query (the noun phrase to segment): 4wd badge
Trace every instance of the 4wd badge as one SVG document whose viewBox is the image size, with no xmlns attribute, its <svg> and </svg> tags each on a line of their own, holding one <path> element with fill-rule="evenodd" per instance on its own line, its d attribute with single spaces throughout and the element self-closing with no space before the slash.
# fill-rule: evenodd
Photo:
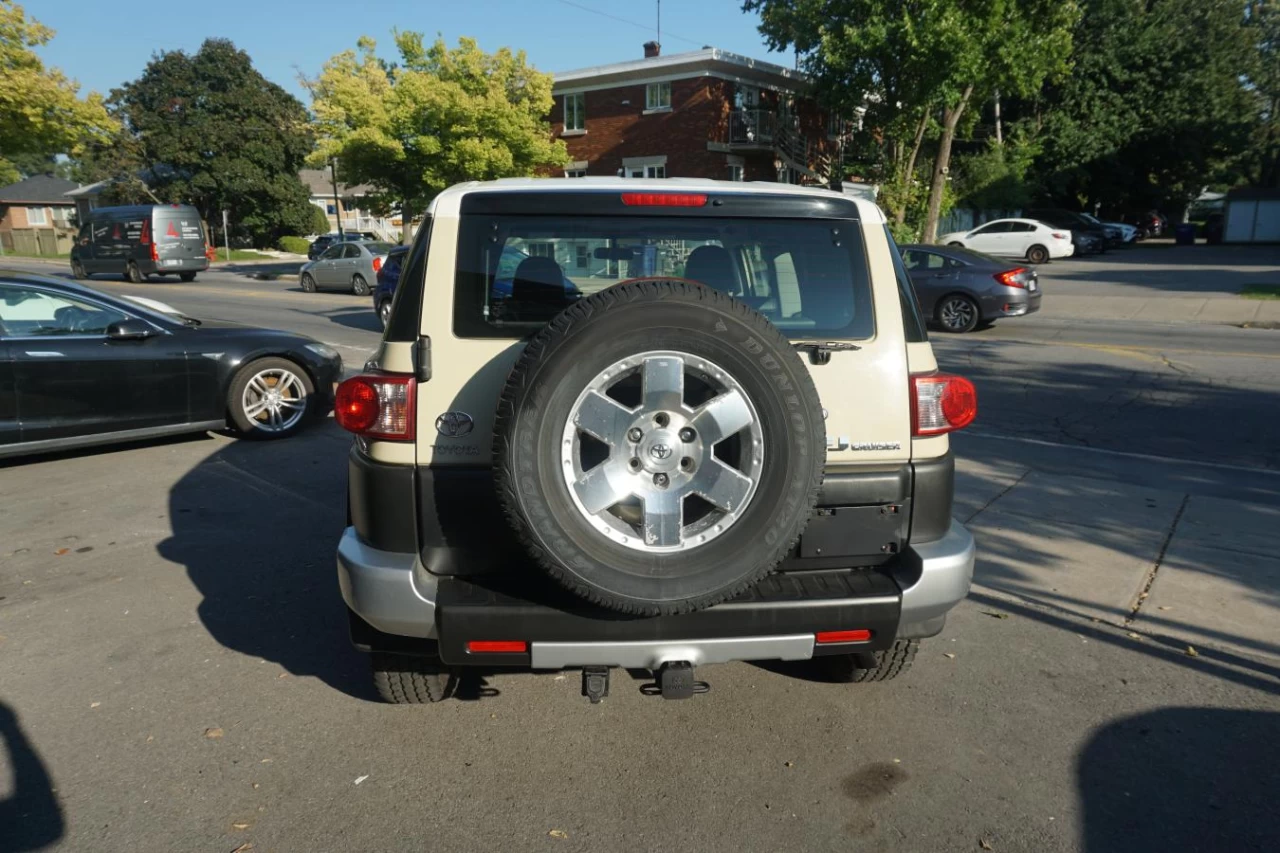
<svg viewBox="0 0 1280 853">
<path fill-rule="evenodd" d="M 446 412 L 438 417 L 435 424 L 438 432 L 443 436 L 455 438 L 466 436 L 472 431 L 474 424 L 472 417 L 468 414 L 463 412 Z"/>
</svg>

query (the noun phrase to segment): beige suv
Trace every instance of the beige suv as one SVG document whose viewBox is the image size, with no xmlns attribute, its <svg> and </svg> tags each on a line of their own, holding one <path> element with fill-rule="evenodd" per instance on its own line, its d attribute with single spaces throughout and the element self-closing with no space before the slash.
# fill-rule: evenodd
<svg viewBox="0 0 1280 853">
<path fill-rule="evenodd" d="M 655 674 L 647 692 L 680 699 L 705 689 L 693 667 L 729 660 L 821 660 L 835 679 L 859 681 L 890 679 L 910 665 L 920 639 L 935 635 L 970 587 L 974 540 L 951 516 L 954 467 L 946 433 L 973 420 L 977 399 L 968 380 L 939 373 L 902 261 L 877 206 L 828 191 L 775 184 L 679 180 L 504 180 L 456 186 L 436 197 L 407 257 L 383 343 L 364 373 L 339 387 L 335 416 L 356 438 L 350 454 L 349 524 L 338 547 L 339 578 L 355 646 L 370 653 L 378 692 L 391 702 L 434 702 L 449 696 L 471 668 L 582 669 L 584 694 L 595 702 L 607 695 L 611 667 L 639 668 Z"/>
</svg>

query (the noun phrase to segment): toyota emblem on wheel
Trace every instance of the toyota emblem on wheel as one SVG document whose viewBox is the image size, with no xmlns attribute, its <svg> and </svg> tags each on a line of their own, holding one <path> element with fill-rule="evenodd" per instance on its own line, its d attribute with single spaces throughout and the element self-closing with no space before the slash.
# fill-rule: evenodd
<svg viewBox="0 0 1280 853">
<path fill-rule="evenodd" d="M 655 444 L 650 449 L 650 455 L 657 460 L 665 460 L 671 457 L 672 453 L 672 449 L 668 446 L 664 444 Z"/>
<path fill-rule="evenodd" d="M 436 419 L 436 429 L 442 435 L 448 437 L 462 437 L 468 435 L 472 430 L 475 423 L 469 414 L 462 412 L 446 412 Z"/>
</svg>

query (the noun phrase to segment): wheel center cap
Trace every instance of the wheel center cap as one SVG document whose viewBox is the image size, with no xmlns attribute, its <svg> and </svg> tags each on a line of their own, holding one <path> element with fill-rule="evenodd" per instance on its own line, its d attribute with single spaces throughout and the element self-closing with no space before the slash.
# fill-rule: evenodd
<svg viewBox="0 0 1280 853">
<path fill-rule="evenodd" d="M 652 433 L 648 436 L 640 448 L 639 456 L 645 469 L 654 473 L 665 473 L 677 470 L 679 463 L 679 456 L 677 449 L 680 445 L 677 435 L 667 430 L 659 430 Z"/>
</svg>

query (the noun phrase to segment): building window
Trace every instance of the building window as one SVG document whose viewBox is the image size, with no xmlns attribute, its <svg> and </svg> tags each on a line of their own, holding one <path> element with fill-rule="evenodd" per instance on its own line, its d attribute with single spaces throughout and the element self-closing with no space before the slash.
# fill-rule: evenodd
<svg viewBox="0 0 1280 853">
<path fill-rule="evenodd" d="M 666 178 L 666 165 L 667 159 L 666 154 L 648 157 L 624 158 L 623 163 L 622 176 L 629 178 Z"/>
<path fill-rule="evenodd" d="M 740 156 L 731 155 L 727 157 L 728 177 L 729 181 L 741 182 L 745 180 L 745 162 L 744 158 Z"/>
<path fill-rule="evenodd" d="M 586 177 L 586 169 L 570 169 L 565 171 L 565 178 L 581 178 Z"/>
<path fill-rule="evenodd" d="M 564 95 L 564 131 L 585 131 L 585 110 L 583 93 Z"/>
<path fill-rule="evenodd" d="M 26 207 L 27 223 L 31 226 L 44 226 L 48 224 L 45 207 Z"/>
<path fill-rule="evenodd" d="M 555 259 L 555 247 L 553 242 L 531 242 L 526 244 L 528 254 L 533 257 L 543 257 Z"/>
<path fill-rule="evenodd" d="M 666 82 L 646 84 L 646 111 L 671 110 L 671 82 Z"/>
<path fill-rule="evenodd" d="M 834 139 L 839 138 L 845 135 L 847 127 L 847 123 L 835 113 L 829 113 L 827 119 L 827 136 Z"/>
<path fill-rule="evenodd" d="M 587 269 L 589 265 L 589 247 L 585 244 L 579 243 L 576 247 L 576 269 Z"/>
<path fill-rule="evenodd" d="M 67 207 L 52 207 L 53 223 L 66 226 L 70 223 L 73 211 L 73 208 Z"/>
<path fill-rule="evenodd" d="M 728 165 L 729 175 L 729 181 L 740 182 L 744 181 L 744 167 L 741 165 Z"/>
</svg>

